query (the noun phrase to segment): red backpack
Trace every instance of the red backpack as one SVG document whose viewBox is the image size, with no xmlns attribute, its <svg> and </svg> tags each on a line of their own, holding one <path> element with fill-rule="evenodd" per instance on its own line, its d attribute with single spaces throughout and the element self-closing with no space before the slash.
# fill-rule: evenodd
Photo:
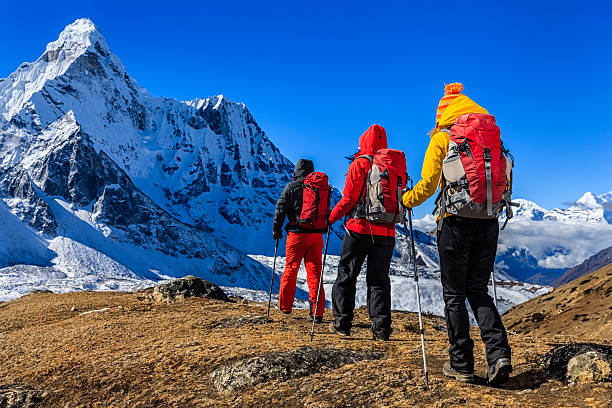
<svg viewBox="0 0 612 408">
<path fill-rule="evenodd" d="M 328 177 L 325 173 L 319 172 L 312 172 L 307 176 L 303 182 L 303 190 L 302 209 L 297 221 L 300 226 L 309 229 L 323 229 L 327 227 L 327 222 L 330 211 L 331 197 L 331 188 L 328 182 Z"/>
<path fill-rule="evenodd" d="M 471 113 L 460 116 L 449 130 L 443 130 L 450 135 L 449 149 L 442 166 L 443 181 L 441 185 L 441 192 L 436 202 L 441 214 L 440 220 L 448 213 L 470 218 L 498 218 L 505 207 L 507 216 L 506 221 L 512 217 L 511 202 L 513 161 L 510 160 L 508 151 L 504 149 L 500 136 L 500 129 L 496 124 L 493 115 Z"/>
<path fill-rule="evenodd" d="M 354 218 L 363 218 L 373 222 L 387 224 L 395 224 L 402 221 L 405 215 L 405 208 L 401 205 L 402 193 L 407 181 L 407 170 L 404 152 L 393 149 L 380 149 L 374 156 L 368 155 L 359 156 L 355 159 L 367 158 L 371 164 L 365 187 L 365 196 L 352 214 Z"/>
</svg>

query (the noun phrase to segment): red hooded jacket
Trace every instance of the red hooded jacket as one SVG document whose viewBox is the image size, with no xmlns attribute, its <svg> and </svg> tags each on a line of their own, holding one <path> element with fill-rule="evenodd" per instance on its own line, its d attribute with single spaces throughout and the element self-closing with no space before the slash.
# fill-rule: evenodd
<svg viewBox="0 0 612 408">
<path fill-rule="evenodd" d="M 365 184 L 367 179 L 367 175 L 371 167 L 370 161 L 366 158 L 353 159 L 349 167 L 342 198 L 333 209 L 330 215 L 330 222 L 334 223 L 346 215 L 359 203 L 360 197 L 365 198 Z M 359 138 L 359 152 L 354 156 L 367 155 L 374 155 L 378 150 L 387 148 L 387 136 L 384 128 L 378 125 L 373 125 Z M 364 219 L 349 218 L 346 224 L 346 228 L 354 232 L 368 235 L 391 236 L 395 236 L 395 225 L 372 223 Z"/>
</svg>

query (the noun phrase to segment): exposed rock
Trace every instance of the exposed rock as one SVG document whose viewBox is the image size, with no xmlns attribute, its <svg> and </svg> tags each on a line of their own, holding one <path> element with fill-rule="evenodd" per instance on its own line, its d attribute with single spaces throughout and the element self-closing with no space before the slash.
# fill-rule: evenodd
<svg viewBox="0 0 612 408">
<path fill-rule="evenodd" d="M 189 276 L 182 278 L 173 280 L 169 282 L 161 284 L 155 287 L 152 294 L 152 298 L 157 302 L 166 301 L 166 302 L 181 301 L 190 297 L 204 297 L 224 301 L 230 301 L 226 294 L 215 284 L 193 276 Z"/>
<path fill-rule="evenodd" d="M 35 289 L 28 292 L 27 295 L 47 294 L 51 294 L 54 293 L 50 290 L 42 289 Z"/>
<path fill-rule="evenodd" d="M 265 324 L 272 321 L 265 316 L 251 314 L 245 315 L 234 317 L 222 321 L 215 327 L 222 328 L 237 328 L 245 326 L 253 326 Z"/>
<path fill-rule="evenodd" d="M 219 392 L 228 392 L 235 391 L 273 380 L 285 381 L 294 378 L 304 377 L 315 373 L 334 369 L 363 360 L 375 360 L 383 358 L 383 353 L 371 352 L 359 352 L 347 350 L 329 349 L 319 349 L 308 347 L 304 347 L 292 351 L 272 353 L 233 362 L 219 368 L 212 372 L 210 377 Z"/>
<path fill-rule="evenodd" d="M 608 381 L 612 381 L 612 368 L 607 356 L 601 353 L 593 351 L 591 351 L 577 355 L 568 362 L 566 378 L 569 383 L 590 383 Z"/>
<path fill-rule="evenodd" d="M 44 399 L 46 393 L 44 391 L 27 388 L 19 386 L 0 386 L 0 407 L 5 408 L 27 408 L 34 407 Z"/>
<path fill-rule="evenodd" d="M 548 376 L 553 377 L 566 382 L 572 381 L 572 382 L 585 380 L 589 378 L 601 378 L 601 381 L 612 381 L 611 371 L 612 367 L 612 346 L 603 345 L 588 343 L 573 343 L 557 347 L 548 352 L 544 358 L 543 365 L 543 370 Z M 602 365 L 607 362 L 607 369 Z"/>
</svg>

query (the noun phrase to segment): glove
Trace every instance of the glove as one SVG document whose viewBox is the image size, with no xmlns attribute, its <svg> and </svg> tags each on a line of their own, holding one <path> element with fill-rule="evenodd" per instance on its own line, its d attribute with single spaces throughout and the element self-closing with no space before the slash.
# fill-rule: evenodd
<svg viewBox="0 0 612 408">
<path fill-rule="evenodd" d="M 282 239 L 283 236 L 282 231 L 273 231 L 273 233 L 272 235 L 274 240 L 278 240 Z"/>
</svg>

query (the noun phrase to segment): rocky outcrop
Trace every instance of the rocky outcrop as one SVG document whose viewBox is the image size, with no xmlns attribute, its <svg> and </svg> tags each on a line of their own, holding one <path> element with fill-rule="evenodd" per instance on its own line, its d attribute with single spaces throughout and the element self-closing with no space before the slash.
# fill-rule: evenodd
<svg viewBox="0 0 612 408">
<path fill-rule="evenodd" d="M 5 408 L 32 408 L 36 406 L 41 402 L 42 402 L 46 394 L 44 391 L 14 385 L 8 386 L 4 386 L 0 385 L 0 407 Z"/>
<path fill-rule="evenodd" d="M 352 364 L 364 360 L 375 360 L 383 358 L 383 354 L 378 352 L 358 352 L 349 350 L 327 349 L 321 349 L 309 347 L 303 347 L 292 351 L 272 353 L 233 362 L 219 368 L 212 372 L 210 377 L 218 391 L 223 392 L 239 391 L 251 386 L 274 380 L 284 381 L 338 368 L 348 364 Z"/>
<path fill-rule="evenodd" d="M 167 302 L 182 301 L 188 298 L 195 297 L 214 299 L 228 302 L 230 301 L 226 294 L 217 285 L 194 276 L 189 276 L 182 278 L 173 280 L 159 285 L 154 288 L 151 296 L 154 300 L 160 302 L 164 301 Z"/>
<path fill-rule="evenodd" d="M 600 352 L 590 351 L 575 356 L 568 362 L 567 369 L 566 378 L 569 383 L 590 383 L 608 381 L 612 381 L 612 366 L 609 360 L 611 355 L 607 355 Z"/>
<path fill-rule="evenodd" d="M 590 343 L 573 343 L 557 347 L 548 352 L 544 358 L 543 365 L 543 370 L 549 376 L 570 383 L 598 382 L 607 381 L 612 381 L 612 346 L 602 345 Z"/>
</svg>

